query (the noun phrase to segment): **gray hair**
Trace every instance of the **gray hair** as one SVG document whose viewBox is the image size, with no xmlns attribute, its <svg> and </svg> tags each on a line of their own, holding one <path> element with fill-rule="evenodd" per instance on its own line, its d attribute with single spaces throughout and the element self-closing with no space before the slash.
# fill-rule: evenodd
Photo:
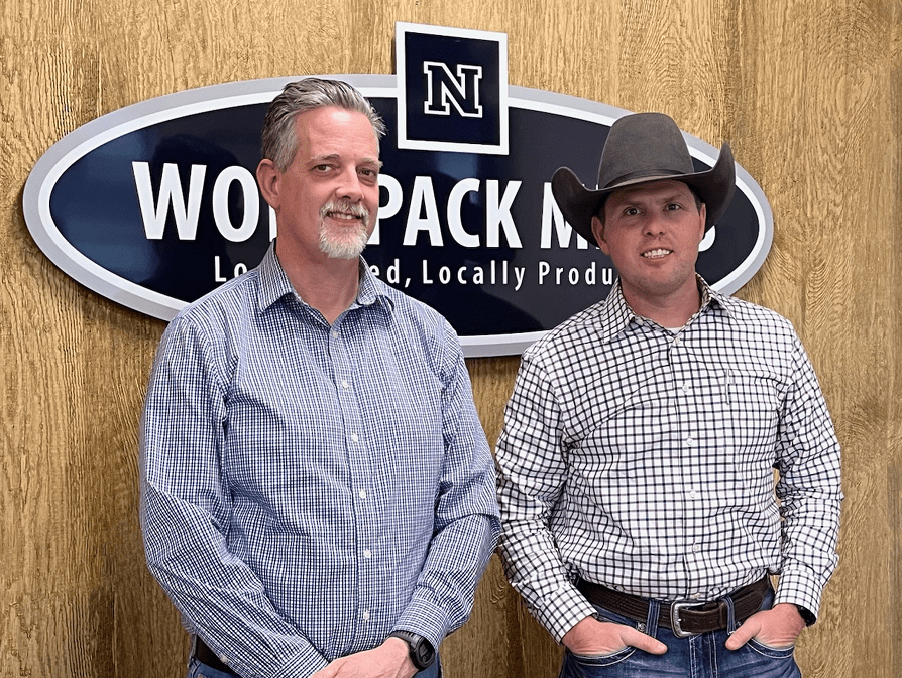
<svg viewBox="0 0 902 678">
<path fill-rule="evenodd" d="M 379 138 L 385 134 L 385 127 L 383 121 L 364 96 L 346 82 L 309 77 L 286 85 L 281 93 L 275 97 L 268 107 L 262 131 L 262 157 L 271 160 L 280 172 L 285 172 L 291 164 L 298 149 L 298 141 L 295 128 L 295 119 L 299 114 L 314 109 L 333 106 L 365 114 L 372 125 L 378 146 Z"/>
</svg>

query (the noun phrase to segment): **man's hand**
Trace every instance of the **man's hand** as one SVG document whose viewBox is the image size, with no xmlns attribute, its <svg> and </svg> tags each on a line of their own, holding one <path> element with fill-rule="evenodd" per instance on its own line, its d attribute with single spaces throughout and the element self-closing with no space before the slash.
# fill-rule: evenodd
<svg viewBox="0 0 902 678">
<path fill-rule="evenodd" d="M 351 655 L 335 660 L 325 668 L 312 675 L 311 678 L 411 678 L 418 672 L 410 658 L 408 644 L 402 639 L 391 637 L 385 640 L 382 645 L 370 650 Z"/>
<path fill-rule="evenodd" d="M 771 610 L 761 611 L 751 616 L 726 640 L 725 647 L 729 650 L 737 650 L 753 638 L 772 648 L 787 648 L 793 645 L 799 635 L 806 625 L 795 604 L 785 603 L 776 604 Z"/>
<path fill-rule="evenodd" d="M 654 654 L 664 654 L 667 650 L 667 646 L 652 637 L 626 625 L 599 621 L 592 617 L 586 617 L 579 622 L 564 635 L 562 642 L 572 653 L 584 656 L 599 656 L 611 654 L 624 649 L 629 646 Z"/>
</svg>

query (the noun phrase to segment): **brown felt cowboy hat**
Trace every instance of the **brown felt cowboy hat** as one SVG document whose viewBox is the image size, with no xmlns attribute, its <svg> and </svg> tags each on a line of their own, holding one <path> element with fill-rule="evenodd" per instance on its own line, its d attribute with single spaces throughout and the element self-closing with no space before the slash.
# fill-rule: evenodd
<svg viewBox="0 0 902 678">
<path fill-rule="evenodd" d="M 598 214 L 600 206 L 606 196 L 617 189 L 652 181 L 669 179 L 684 182 L 695 190 L 706 207 L 706 229 L 710 228 L 725 211 L 735 191 L 735 163 L 728 145 L 723 143 L 716 163 L 709 171 L 696 172 L 686 143 L 676 123 L 667 115 L 660 113 L 641 113 L 625 116 L 615 121 L 610 129 L 601 154 L 596 190 L 587 189 L 569 168 L 560 167 L 552 177 L 552 193 L 565 218 L 575 231 L 591 243 L 597 245 L 591 226 L 591 218 Z"/>
</svg>

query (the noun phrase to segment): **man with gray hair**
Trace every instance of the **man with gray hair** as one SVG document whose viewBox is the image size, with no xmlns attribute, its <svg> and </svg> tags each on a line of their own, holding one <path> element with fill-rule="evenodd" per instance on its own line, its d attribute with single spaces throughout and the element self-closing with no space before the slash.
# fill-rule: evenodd
<svg viewBox="0 0 902 678">
<path fill-rule="evenodd" d="M 263 155 L 256 172 L 260 192 L 276 213 L 278 235 L 257 268 L 230 281 L 181 312 L 164 333 L 150 378 L 141 433 L 141 517 L 148 567 L 175 604 L 195 638 L 188 678 L 404 677 L 441 675 L 436 650 L 444 637 L 466 621 L 475 591 L 499 533 L 491 456 L 473 404 L 469 379 L 455 332 L 440 314 L 377 280 L 360 256 L 372 231 L 377 209 L 381 120 L 361 94 L 343 82 L 310 78 L 288 85 L 269 107 L 263 130 Z"/>
</svg>

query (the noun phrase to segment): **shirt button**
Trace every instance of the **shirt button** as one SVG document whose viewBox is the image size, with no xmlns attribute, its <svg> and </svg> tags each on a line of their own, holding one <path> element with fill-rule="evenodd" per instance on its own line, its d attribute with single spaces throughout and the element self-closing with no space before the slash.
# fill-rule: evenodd
<svg viewBox="0 0 902 678">
<path fill-rule="evenodd" d="M 685 443 L 686 441 L 687 446 L 691 446 L 690 447 L 694 446 L 694 445 L 696 441 L 691 435 L 690 437 L 686 438 Z"/>
<path fill-rule="evenodd" d="M 699 493 L 697 490 L 693 489 L 689 491 L 689 498 L 694 500 L 699 498 Z"/>
<path fill-rule="evenodd" d="M 340 333 L 336 330 L 331 331 L 331 335 L 332 337 L 337 339 L 338 338 Z"/>
<path fill-rule="evenodd" d="M 366 491 L 361 489 L 359 492 L 359 496 L 361 499 L 365 499 L 366 497 Z"/>
<path fill-rule="evenodd" d="M 688 382 L 681 384 L 681 389 L 684 393 L 688 393 L 691 389 L 691 388 Z"/>
<path fill-rule="evenodd" d="M 352 434 L 351 437 L 352 442 L 356 443 L 357 441 L 358 443 L 359 438 L 357 434 Z"/>
<path fill-rule="evenodd" d="M 370 617 L 370 613 L 367 609 L 367 611 L 363 611 L 362 616 L 363 620 L 365 621 L 369 621 Z"/>
<path fill-rule="evenodd" d="M 370 559 L 372 554 L 371 555 L 371 551 L 369 549 L 365 549 L 363 552 L 363 554 L 366 559 Z"/>
<path fill-rule="evenodd" d="M 674 339 L 673 343 L 674 345 L 678 345 L 681 344 L 681 338 L 680 336 L 676 336 Z"/>
<path fill-rule="evenodd" d="M 349 388 L 349 384 L 347 380 L 342 380 L 341 385 L 344 389 L 348 389 Z"/>
<path fill-rule="evenodd" d="M 696 543 L 694 544 L 692 544 L 691 548 L 692 552 L 696 553 L 700 550 L 700 546 Z"/>
</svg>

